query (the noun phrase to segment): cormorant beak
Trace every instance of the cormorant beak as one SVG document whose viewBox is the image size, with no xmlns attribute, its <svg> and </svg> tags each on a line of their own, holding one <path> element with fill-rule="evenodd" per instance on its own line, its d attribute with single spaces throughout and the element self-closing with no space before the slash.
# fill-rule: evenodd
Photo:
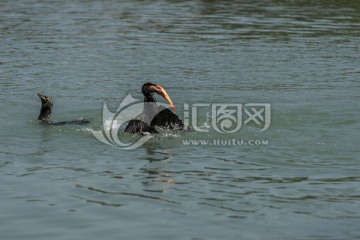
<svg viewBox="0 0 360 240">
<path fill-rule="evenodd" d="M 50 104 L 52 107 L 52 102 L 50 97 L 43 95 L 39 93 L 36 95 L 38 95 L 41 100 L 41 101 L 43 105 L 46 104 Z"/>
<path fill-rule="evenodd" d="M 157 85 L 153 87 L 155 88 L 154 90 L 157 94 L 161 95 L 169 104 L 173 111 L 176 113 L 176 108 L 172 101 L 170 97 L 162 86 Z"/>
<path fill-rule="evenodd" d="M 39 96 L 42 102 L 43 102 L 47 101 L 45 100 L 45 96 L 39 93 L 37 95 Z"/>
</svg>

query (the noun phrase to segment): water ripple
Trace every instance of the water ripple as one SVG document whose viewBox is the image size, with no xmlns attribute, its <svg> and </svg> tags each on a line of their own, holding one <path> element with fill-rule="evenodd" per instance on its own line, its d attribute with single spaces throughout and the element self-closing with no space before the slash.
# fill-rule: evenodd
<svg viewBox="0 0 360 240">
<path fill-rule="evenodd" d="M 143 198 L 151 199 L 161 201 L 168 203 L 180 205 L 182 204 L 179 202 L 166 199 L 159 197 L 151 196 L 137 193 L 125 192 L 115 192 L 103 190 L 93 187 L 84 186 L 80 185 L 76 185 L 76 187 L 89 190 L 91 191 L 98 192 L 104 194 L 114 195 L 133 196 Z"/>
</svg>

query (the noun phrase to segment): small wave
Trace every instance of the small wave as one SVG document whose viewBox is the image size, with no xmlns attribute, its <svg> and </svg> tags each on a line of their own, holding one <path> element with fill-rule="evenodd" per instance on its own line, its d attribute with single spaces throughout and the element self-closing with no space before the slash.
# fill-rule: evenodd
<svg viewBox="0 0 360 240">
<path fill-rule="evenodd" d="M 91 128 L 87 127 L 81 130 L 85 132 L 90 132 L 95 131 Z"/>
<path fill-rule="evenodd" d="M 107 119 L 109 120 L 105 120 L 103 124 L 103 126 L 104 130 L 108 131 L 112 129 L 119 129 L 120 127 L 123 123 L 119 121 L 111 119 Z"/>
<path fill-rule="evenodd" d="M 160 135 L 162 136 L 160 137 L 169 139 L 178 138 L 180 135 L 172 133 L 165 133 Z"/>
</svg>

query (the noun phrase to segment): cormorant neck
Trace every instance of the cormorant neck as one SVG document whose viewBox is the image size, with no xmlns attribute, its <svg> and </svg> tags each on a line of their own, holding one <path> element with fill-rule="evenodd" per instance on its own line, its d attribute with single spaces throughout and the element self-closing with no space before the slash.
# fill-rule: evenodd
<svg viewBox="0 0 360 240">
<path fill-rule="evenodd" d="M 40 112 L 40 116 L 39 114 L 38 120 L 40 120 L 46 122 L 50 122 L 51 108 L 52 107 L 46 106 L 42 106 Z"/>
<path fill-rule="evenodd" d="M 144 102 L 156 102 L 156 99 L 153 94 L 148 93 L 144 93 Z"/>
<path fill-rule="evenodd" d="M 155 116 L 157 113 L 157 107 L 156 100 L 153 94 L 149 94 L 147 93 L 145 94 L 144 95 L 144 107 L 143 112 L 150 116 Z"/>
</svg>

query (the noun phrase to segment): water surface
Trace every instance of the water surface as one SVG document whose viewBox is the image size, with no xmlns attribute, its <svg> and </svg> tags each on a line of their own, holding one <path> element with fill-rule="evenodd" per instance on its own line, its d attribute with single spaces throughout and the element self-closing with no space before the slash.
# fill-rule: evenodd
<svg viewBox="0 0 360 240">
<path fill-rule="evenodd" d="M 359 49 L 360 5 L 357 0 L 337 1 L 117 1 L 31 1 L 0 1 L 0 68 L 1 144 L 0 153 L 1 205 L 0 230 L 3 239 L 190 239 L 358 239 L 360 170 L 358 149 L 360 70 Z M 141 100 L 140 86 L 147 80 L 163 85 L 177 106 L 179 115 L 183 114 L 183 104 L 210 103 L 271 103 L 271 127 L 263 133 L 254 125 L 244 126 L 235 134 L 222 134 L 212 130 L 207 133 L 192 132 L 188 133 L 170 132 L 172 137 L 153 139 L 134 151 L 123 151 L 99 142 L 89 131 L 102 128 L 102 108 L 105 101 L 113 111 L 128 93 Z M 81 117 L 91 120 L 88 126 L 46 127 L 37 122 L 40 105 L 37 92 L 52 96 L 54 102 L 53 119 L 61 121 Z M 269 144 L 261 146 L 218 146 L 184 145 L 183 140 L 212 140 L 222 139 L 267 140 Z M 210 125 L 206 111 L 198 116 L 200 122 Z"/>
</svg>

